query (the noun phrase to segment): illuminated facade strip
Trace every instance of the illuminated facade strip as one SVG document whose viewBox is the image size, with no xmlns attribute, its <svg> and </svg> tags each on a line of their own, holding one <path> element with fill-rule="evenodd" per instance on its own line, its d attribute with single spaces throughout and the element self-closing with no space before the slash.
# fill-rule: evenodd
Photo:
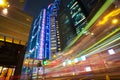
<svg viewBox="0 0 120 80">
<path fill-rule="evenodd" d="M 43 15 L 42 24 L 40 37 L 40 43 L 39 54 L 38 52 L 39 56 L 38 54 L 38 59 L 43 59 L 44 55 L 44 44 L 45 32 L 45 24 L 46 20 L 45 22 L 46 14 L 46 9 L 43 10 Z"/>
</svg>

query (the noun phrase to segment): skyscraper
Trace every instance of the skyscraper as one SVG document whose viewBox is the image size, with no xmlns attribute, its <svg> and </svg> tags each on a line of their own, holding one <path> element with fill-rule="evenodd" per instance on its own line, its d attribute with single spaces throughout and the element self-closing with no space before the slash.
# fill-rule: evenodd
<svg viewBox="0 0 120 80">
<path fill-rule="evenodd" d="M 60 34 L 60 38 L 61 46 L 62 50 L 63 50 L 73 41 L 75 37 L 79 35 L 83 30 L 87 24 L 94 15 L 99 9 L 101 6 L 105 1 L 106 0 L 91 0 L 93 1 L 85 0 L 86 1 L 80 0 L 61 0 L 60 5 L 60 11 L 59 9 L 57 18 L 59 27 Z"/>
<path fill-rule="evenodd" d="M 29 77 L 32 76 L 32 79 L 34 74 L 35 76 L 38 72 L 36 71 L 38 71 L 38 67 L 41 67 L 37 65 L 42 63 L 41 62 L 45 60 L 52 59 L 52 56 L 59 51 L 60 51 L 59 44 L 59 36 L 58 38 L 59 33 L 57 33 L 57 27 L 58 27 L 56 19 L 58 7 L 58 2 L 56 2 L 51 4 L 50 4 L 47 9 L 45 9 L 41 10 L 40 14 L 36 17 L 34 18 L 31 29 L 29 36 L 29 38 L 26 52 L 24 61 L 22 71 L 22 75 L 25 75 Z"/>
<path fill-rule="evenodd" d="M 49 17 L 50 33 L 50 52 L 49 50 L 51 58 L 55 57 L 56 54 L 60 51 L 61 51 L 60 44 L 60 40 L 58 26 L 58 22 L 56 18 L 57 18 L 57 12 L 59 8 L 59 1 L 57 0 L 56 1 L 48 6 L 48 12 L 49 14 L 48 13 Z"/>
<path fill-rule="evenodd" d="M 45 39 L 46 19 L 46 9 L 44 9 L 40 12 L 39 16 L 36 17 L 33 21 L 29 37 L 27 48 L 24 60 L 22 71 L 22 75 L 24 75 L 28 76 L 27 78 L 29 77 L 37 74 L 37 70 L 38 68 L 37 69 L 38 64 L 40 64 L 42 59 L 43 61 L 45 58 L 45 41 L 46 43 Z"/>
</svg>

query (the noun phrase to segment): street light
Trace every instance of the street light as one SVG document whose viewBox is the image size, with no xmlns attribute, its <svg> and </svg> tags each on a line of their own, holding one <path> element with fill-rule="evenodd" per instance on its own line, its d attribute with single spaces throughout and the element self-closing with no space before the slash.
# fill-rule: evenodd
<svg viewBox="0 0 120 80">
<path fill-rule="evenodd" d="M 8 5 L 7 4 L 6 0 L 0 0 L 0 6 L 4 7 Z"/>
<path fill-rule="evenodd" d="M 6 8 L 5 7 L 2 11 L 3 14 L 6 15 L 8 14 L 8 9 Z"/>
<path fill-rule="evenodd" d="M 0 0 L 0 8 L 2 8 L 2 15 L 7 15 L 8 13 L 8 9 L 6 8 L 10 6 L 8 2 L 5 0 Z"/>
<path fill-rule="evenodd" d="M 27 65 L 27 67 L 26 74 L 27 72 L 26 79 L 29 79 L 29 71 L 30 69 L 29 68 L 30 64 L 29 66 L 30 60 L 30 58 L 28 56 L 25 60 L 25 61 Z"/>
<path fill-rule="evenodd" d="M 37 74 L 37 80 L 39 79 L 39 73 L 40 67 L 42 67 L 41 61 L 40 60 L 37 64 L 37 69 L 38 67 Z"/>
<path fill-rule="evenodd" d="M 0 4 L 1 6 L 5 4 L 3 0 L 0 0 Z"/>
</svg>

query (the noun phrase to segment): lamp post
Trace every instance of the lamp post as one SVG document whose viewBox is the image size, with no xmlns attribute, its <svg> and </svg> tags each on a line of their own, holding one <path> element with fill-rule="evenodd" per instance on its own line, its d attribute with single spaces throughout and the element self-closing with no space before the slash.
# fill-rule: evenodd
<svg viewBox="0 0 120 80">
<path fill-rule="evenodd" d="M 41 62 L 40 60 L 37 64 L 37 70 L 38 68 L 37 73 L 37 80 L 39 80 L 39 76 L 38 78 L 39 74 L 39 71 L 41 66 L 42 66 Z"/>
<path fill-rule="evenodd" d="M 5 7 L 2 11 L 3 14 L 6 15 L 8 14 L 8 9 L 6 8 Z"/>
<path fill-rule="evenodd" d="M 0 8 L 2 8 L 2 15 L 5 16 L 8 14 L 8 7 L 10 6 L 8 2 L 5 0 L 0 0 Z"/>
<path fill-rule="evenodd" d="M 3 7 L 7 5 L 6 1 L 4 0 L 0 0 L 0 6 L 1 6 Z"/>
<path fill-rule="evenodd" d="M 26 59 L 27 63 L 27 77 L 29 80 L 29 68 L 30 58 L 27 57 Z"/>
</svg>

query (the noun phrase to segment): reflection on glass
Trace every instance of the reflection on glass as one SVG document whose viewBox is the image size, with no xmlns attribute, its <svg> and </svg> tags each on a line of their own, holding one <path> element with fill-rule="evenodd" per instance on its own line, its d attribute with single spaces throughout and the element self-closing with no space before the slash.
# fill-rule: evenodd
<svg viewBox="0 0 120 80">
<path fill-rule="evenodd" d="M 2 70 L 0 78 L 2 78 L 4 80 L 6 78 L 7 74 L 7 69 L 9 68 L 3 68 L 3 70 Z"/>
</svg>

